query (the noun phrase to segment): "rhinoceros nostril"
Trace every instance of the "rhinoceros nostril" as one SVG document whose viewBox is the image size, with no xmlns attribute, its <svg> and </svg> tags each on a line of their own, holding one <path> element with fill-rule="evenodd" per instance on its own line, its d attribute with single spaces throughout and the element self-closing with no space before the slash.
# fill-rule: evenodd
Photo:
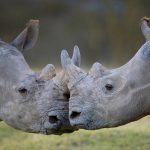
<svg viewBox="0 0 150 150">
<path fill-rule="evenodd" d="M 56 123 L 60 120 L 56 117 L 58 116 L 49 116 L 49 122 L 52 123 Z"/>
<path fill-rule="evenodd" d="M 74 119 L 80 116 L 81 112 L 73 111 L 72 112 L 70 116 L 71 119 Z"/>
</svg>

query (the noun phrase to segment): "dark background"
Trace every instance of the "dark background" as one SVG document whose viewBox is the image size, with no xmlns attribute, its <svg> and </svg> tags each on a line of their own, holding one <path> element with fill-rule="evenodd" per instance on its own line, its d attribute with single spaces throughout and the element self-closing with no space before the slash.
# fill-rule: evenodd
<svg viewBox="0 0 150 150">
<path fill-rule="evenodd" d="M 29 19 L 40 19 L 40 32 L 38 41 L 36 45 L 32 50 L 25 52 L 25 56 L 28 62 L 32 67 L 36 68 L 40 68 L 44 66 L 50 62 L 60 68 L 60 53 L 62 49 L 67 49 L 71 55 L 71 53 L 74 45 L 78 45 L 81 51 L 82 57 L 82 67 L 86 67 L 89 68 L 95 61 L 99 61 L 106 66 L 110 67 L 111 66 L 115 67 L 123 64 L 129 60 L 135 53 L 145 41 L 141 33 L 139 26 L 139 22 L 142 16 L 150 16 L 150 0 L 4 0 L 0 2 L 0 37 L 3 41 L 10 42 L 22 31 Z"/>
</svg>

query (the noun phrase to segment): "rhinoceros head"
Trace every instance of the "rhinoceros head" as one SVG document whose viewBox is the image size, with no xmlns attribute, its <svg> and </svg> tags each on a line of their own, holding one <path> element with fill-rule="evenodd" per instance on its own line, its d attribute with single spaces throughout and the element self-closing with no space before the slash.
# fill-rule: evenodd
<svg viewBox="0 0 150 150">
<path fill-rule="evenodd" d="M 17 37 L 14 41 L 9 44 L 2 41 L 0 41 L 0 93 L 1 97 L 0 102 L 0 119 L 2 120 L 14 128 L 29 132 L 48 134 L 60 134 L 70 132 L 74 132 L 75 128 L 70 126 L 68 115 L 68 110 L 69 92 L 67 86 L 65 75 L 63 71 L 57 74 L 56 74 L 54 65 L 49 64 L 39 73 L 32 71 L 26 62 L 22 54 L 22 51 L 27 50 L 33 47 L 37 40 L 39 28 L 39 22 L 36 20 L 30 20 L 26 27 Z M 79 65 L 80 56 L 75 52 L 72 59 L 75 64 Z"/>
<path fill-rule="evenodd" d="M 147 42 L 142 46 L 136 54 L 129 62 L 122 66 L 118 68 L 110 70 L 98 63 L 94 64 L 88 73 L 87 73 L 82 69 L 74 65 L 68 55 L 67 51 L 62 51 L 62 65 L 68 77 L 68 87 L 70 91 L 69 110 L 69 114 L 70 122 L 73 126 L 77 126 L 78 128 L 91 129 L 95 129 L 109 127 L 113 127 L 125 124 L 138 119 L 150 113 L 149 109 L 150 105 L 149 95 L 150 87 L 150 73 L 149 75 L 150 69 L 150 30 L 147 24 L 147 18 L 143 18 L 141 24 L 142 31 L 145 37 Z"/>
</svg>

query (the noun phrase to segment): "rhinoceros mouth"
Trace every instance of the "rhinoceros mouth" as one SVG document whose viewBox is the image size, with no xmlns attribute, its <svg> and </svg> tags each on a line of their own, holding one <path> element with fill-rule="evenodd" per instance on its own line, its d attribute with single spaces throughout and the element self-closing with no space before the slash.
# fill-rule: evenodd
<svg viewBox="0 0 150 150">
<path fill-rule="evenodd" d="M 61 135 L 67 133 L 71 133 L 77 130 L 72 129 L 68 129 L 60 130 L 51 130 L 50 132 L 46 129 L 45 133 L 43 134 L 48 135 L 52 134 L 55 135 Z"/>
<path fill-rule="evenodd" d="M 60 127 L 57 126 L 56 128 L 50 129 L 45 128 L 38 133 L 40 133 L 46 135 L 51 135 L 49 134 L 57 135 L 61 135 L 67 133 L 71 133 L 78 130 L 79 129 L 71 126 L 65 126 L 67 127 L 58 126 Z"/>
<path fill-rule="evenodd" d="M 54 124 L 56 125 L 52 125 L 54 126 L 50 128 L 42 127 L 42 128 L 38 133 L 46 135 L 54 134 L 58 134 L 60 131 L 61 125 Z"/>
</svg>

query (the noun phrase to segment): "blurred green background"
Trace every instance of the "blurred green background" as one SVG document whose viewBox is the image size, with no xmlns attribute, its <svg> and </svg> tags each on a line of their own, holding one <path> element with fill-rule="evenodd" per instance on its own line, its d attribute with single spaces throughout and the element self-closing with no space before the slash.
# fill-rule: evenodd
<svg viewBox="0 0 150 150">
<path fill-rule="evenodd" d="M 32 67 L 43 67 L 45 64 L 50 63 L 60 66 L 60 51 L 65 48 L 71 52 L 75 43 L 79 46 L 82 56 L 82 65 L 89 68 L 95 61 L 99 61 L 107 66 L 113 66 L 115 67 L 123 64 L 130 59 L 143 43 L 144 39 L 141 34 L 139 26 L 139 20 L 144 16 L 150 16 L 150 0 L 11 0 L 0 0 L 0 38 L 4 40 L 9 42 L 15 38 L 18 33 L 24 28 L 26 22 L 30 19 L 40 19 L 40 32 L 39 39 L 35 47 L 30 51 L 25 53 L 26 58 Z"/>
<path fill-rule="evenodd" d="M 95 61 L 99 61 L 109 67 L 116 67 L 122 65 L 130 59 L 140 47 L 145 42 L 139 27 L 139 20 L 144 16 L 150 16 L 150 0 L 10 0 L 0 0 L 0 38 L 5 41 L 10 42 L 22 31 L 25 26 L 25 23 L 30 19 L 40 19 L 40 32 L 39 39 L 35 47 L 30 51 L 24 53 L 25 57 L 30 65 L 34 68 L 41 69 L 45 64 L 52 63 L 60 69 L 60 51 L 65 48 L 71 53 L 74 45 L 78 45 L 81 51 L 82 57 L 82 67 L 90 68 L 90 67 Z M 52 135 L 48 136 L 24 133 L 11 128 L 2 122 L 0 125 L 0 150 L 81 150 L 134 150 L 150 150 L 150 118 L 147 117 L 137 122 L 129 124 L 125 126 L 113 129 L 104 129 L 96 131 L 85 131 L 81 130 L 72 134 L 59 136 Z"/>
</svg>

